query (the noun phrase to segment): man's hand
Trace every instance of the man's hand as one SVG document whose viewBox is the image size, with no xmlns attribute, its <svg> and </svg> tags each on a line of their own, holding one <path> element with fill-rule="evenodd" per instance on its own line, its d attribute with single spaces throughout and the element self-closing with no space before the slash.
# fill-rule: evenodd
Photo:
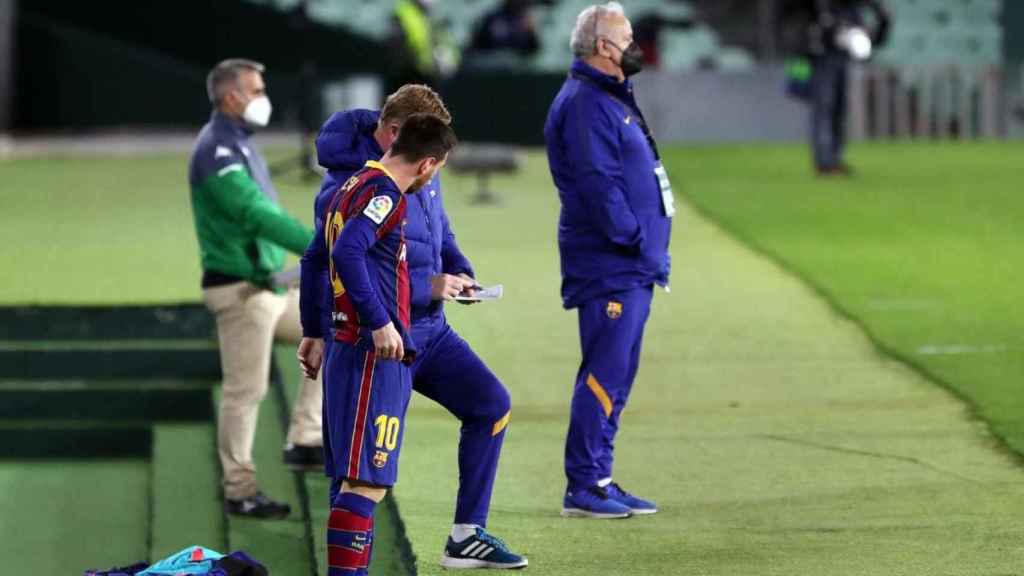
<svg viewBox="0 0 1024 576">
<path fill-rule="evenodd" d="M 463 292 L 459 295 L 470 297 L 475 295 L 479 287 L 474 279 L 465 273 L 462 273 L 458 276 L 465 281 Z M 459 301 L 460 304 L 467 305 L 476 304 L 476 301 Z"/>
<path fill-rule="evenodd" d="M 324 343 L 322 339 L 318 338 L 308 338 L 304 337 L 300 342 L 297 353 L 297 358 L 301 368 L 305 376 L 310 379 L 316 379 L 322 364 Z"/>
<path fill-rule="evenodd" d="M 450 301 L 463 292 L 467 286 L 471 286 L 475 283 L 470 278 L 464 274 L 457 276 L 446 274 L 440 274 L 431 278 L 431 294 L 433 300 L 441 300 Z"/>
<path fill-rule="evenodd" d="M 400 335 L 391 322 L 376 330 L 372 330 L 372 337 L 377 357 L 381 359 L 390 360 L 402 361 L 404 357 L 404 347 L 402 339 Z"/>
</svg>

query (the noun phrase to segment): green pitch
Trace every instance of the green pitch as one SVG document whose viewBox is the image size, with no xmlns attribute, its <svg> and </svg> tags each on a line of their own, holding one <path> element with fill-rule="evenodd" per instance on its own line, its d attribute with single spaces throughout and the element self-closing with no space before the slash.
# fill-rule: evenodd
<svg viewBox="0 0 1024 576">
<path fill-rule="evenodd" d="M 698 149 L 673 151 L 670 159 L 682 191 L 708 215 L 809 282 L 842 313 L 857 321 L 882 348 L 921 370 L 976 405 L 976 412 L 1018 452 L 1024 452 L 1024 312 L 1018 287 L 1024 283 L 1024 238 L 1019 221 L 1024 208 L 1017 170 L 1024 148 L 1021 144 L 950 144 L 921 146 L 881 145 L 855 150 L 852 160 L 861 173 L 852 181 L 823 182 L 808 177 L 803 149 Z"/>
<path fill-rule="evenodd" d="M 482 283 L 505 283 L 506 297 L 502 302 L 449 308 L 450 319 L 512 391 L 513 409 L 489 527 L 532 560 L 530 571 L 548 574 L 1003 574 L 1016 572 L 1024 559 L 1018 543 L 1024 530 L 1024 473 L 971 414 L 981 415 L 1015 447 L 1022 447 L 1018 432 L 1021 316 L 1014 306 L 1022 247 L 1012 219 L 1024 207 L 1009 174 L 1022 148 L 1013 145 L 907 146 L 860 147 L 851 158 L 864 174 L 851 182 L 822 182 L 810 176 L 803 148 L 677 148 L 666 155 L 677 192 L 772 260 L 755 254 L 682 202 L 673 243 L 673 292 L 658 293 L 645 341 L 645 357 L 618 443 L 616 480 L 661 504 L 659 515 L 613 522 L 558 518 L 563 483 L 561 460 L 570 390 L 579 357 L 574 314 L 560 310 L 555 229 L 558 205 L 541 155 L 531 154 L 521 176 L 495 180 L 505 199 L 500 208 L 471 206 L 472 179 L 446 176 L 446 202 L 463 249 L 473 259 Z M 0 299 L 8 303 L 157 302 L 197 299 L 198 269 L 184 180 L 184 156 L 112 160 L 36 160 L 0 163 L 6 192 L 0 242 L 15 281 L 0 284 Z M 418 397 L 410 411 L 396 502 L 421 574 L 434 574 L 453 510 L 458 424 L 448 413 Z M 278 182 L 286 207 L 308 219 L 313 187 L 286 178 Z M 876 343 L 927 372 L 973 403 L 967 406 L 913 369 L 879 352 Z M 324 502 L 320 494 L 310 494 L 313 507 Z"/>
</svg>

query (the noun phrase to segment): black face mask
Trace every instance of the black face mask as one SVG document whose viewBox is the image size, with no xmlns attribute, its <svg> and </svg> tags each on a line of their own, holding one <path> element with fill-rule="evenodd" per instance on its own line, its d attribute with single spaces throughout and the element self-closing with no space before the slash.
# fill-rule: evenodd
<svg viewBox="0 0 1024 576">
<path fill-rule="evenodd" d="M 624 50 L 613 42 L 606 40 L 620 51 L 621 55 L 620 66 L 623 72 L 624 76 L 629 77 L 638 73 L 644 68 L 644 54 L 642 50 L 635 41 L 631 42 Z"/>
</svg>

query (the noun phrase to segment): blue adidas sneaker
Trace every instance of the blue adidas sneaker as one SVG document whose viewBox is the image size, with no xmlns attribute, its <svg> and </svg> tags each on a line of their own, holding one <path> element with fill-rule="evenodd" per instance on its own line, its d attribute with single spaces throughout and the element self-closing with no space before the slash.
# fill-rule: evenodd
<svg viewBox="0 0 1024 576">
<path fill-rule="evenodd" d="M 445 569 L 522 569 L 528 565 L 528 560 L 524 557 L 513 553 L 502 540 L 488 533 L 482 528 L 478 527 L 475 534 L 457 543 L 449 536 L 440 564 Z"/>
<path fill-rule="evenodd" d="M 624 505 L 629 508 L 632 514 L 639 515 L 653 514 L 658 511 L 655 503 L 635 496 L 625 491 L 615 481 L 607 485 L 606 490 L 610 498 Z"/>
<path fill-rule="evenodd" d="M 608 519 L 627 518 L 632 514 L 628 506 L 612 498 L 606 489 L 595 485 L 587 489 L 575 492 L 567 491 L 563 500 L 563 508 L 561 513 L 562 517 L 578 517 Z"/>
</svg>

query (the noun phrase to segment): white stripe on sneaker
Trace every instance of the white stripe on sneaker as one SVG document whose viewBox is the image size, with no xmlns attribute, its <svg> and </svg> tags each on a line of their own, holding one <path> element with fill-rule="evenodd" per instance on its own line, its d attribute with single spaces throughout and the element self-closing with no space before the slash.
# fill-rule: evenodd
<svg viewBox="0 0 1024 576">
<path fill-rule="evenodd" d="M 489 546 L 488 546 L 486 550 L 482 553 L 477 556 L 479 559 L 483 559 L 490 555 L 494 550 L 496 548 Z"/>
<path fill-rule="evenodd" d="M 471 556 L 472 551 L 478 548 L 483 544 L 479 541 L 474 541 L 460 552 L 461 555 L 466 556 Z"/>
</svg>

